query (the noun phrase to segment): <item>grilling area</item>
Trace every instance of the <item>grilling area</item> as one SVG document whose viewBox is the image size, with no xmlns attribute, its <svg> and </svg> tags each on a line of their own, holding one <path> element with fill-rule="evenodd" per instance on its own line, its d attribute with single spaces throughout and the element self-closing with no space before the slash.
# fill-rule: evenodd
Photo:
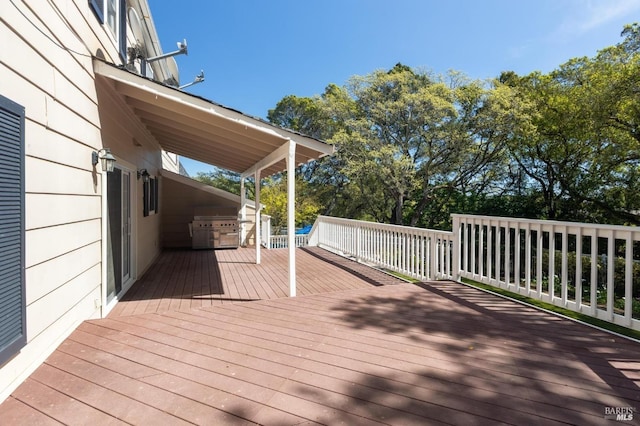
<svg viewBox="0 0 640 426">
<path fill-rule="evenodd" d="M 239 222 L 238 213 L 235 208 L 231 207 L 225 208 L 218 208 L 214 206 L 208 208 L 202 207 L 197 208 L 193 219 L 189 224 L 189 230 L 192 242 L 191 247 L 194 249 L 209 249 L 238 248 L 240 244 Z"/>
</svg>

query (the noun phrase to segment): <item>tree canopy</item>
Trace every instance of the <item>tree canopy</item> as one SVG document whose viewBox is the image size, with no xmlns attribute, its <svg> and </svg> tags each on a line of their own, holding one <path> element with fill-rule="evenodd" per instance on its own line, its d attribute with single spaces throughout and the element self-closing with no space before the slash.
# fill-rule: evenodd
<svg viewBox="0 0 640 426">
<path fill-rule="evenodd" d="M 639 144 L 640 140 L 640 29 L 636 23 L 623 27 L 621 43 L 602 49 L 594 57 L 572 58 L 549 73 L 534 72 L 522 76 L 507 70 L 490 82 L 473 80 L 458 71 L 440 77 L 399 63 L 389 70 L 377 70 L 368 75 L 352 77 L 344 86 L 328 85 L 324 93 L 312 98 L 286 97 L 267 115 L 272 122 L 325 140 L 337 147 L 336 155 L 302 168 L 301 174 L 310 187 L 308 193 L 321 207 L 321 213 L 345 217 L 430 227 L 446 226 L 451 212 L 635 224 L 640 222 Z"/>
<path fill-rule="evenodd" d="M 524 76 L 508 70 L 490 81 L 473 80 L 460 72 L 452 71 L 443 76 L 397 64 L 389 70 L 377 70 L 367 75 L 353 77 L 344 85 L 329 84 L 321 95 L 310 97 L 285 96 L 267 115 L 271 122 L 336 145 L 336 154 L 300 167 L 296 184 L 299 192 L 297 203 L 306 206 L 298 222 L 311 221 L 316 213 L 343 217 L 417 226 L 442 228 L 448 226 L 450 213 L 469 213 L 621 224 L 640 224 L 640 26 L 636 23 L 623 27 L 621 43 L 601 49 L 594 57 L 571 58 L 549 73 L 533 72 Z M 267 180 L 265 193 L 273 195 L 272 217 L 280 217 L 283 178 Z"/>
</svg>

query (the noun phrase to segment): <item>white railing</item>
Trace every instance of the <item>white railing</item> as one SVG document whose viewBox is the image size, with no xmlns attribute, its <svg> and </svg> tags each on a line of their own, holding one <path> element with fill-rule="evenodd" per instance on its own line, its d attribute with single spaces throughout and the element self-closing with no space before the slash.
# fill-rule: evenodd
<svg viewBox="0 0 640 426">
<path fill-rule="evenodd" d="M 453 232 L 441 231 L 344 219 L 320 216 L 311 231 L 309 244 L 322 247 L 346 256 L 354 257 L 357 261 L 370 264 L 414 278 L 422 280 L 444 278 L 449 279 L 453 277 Z"/>
<path fill-rule="evenodd" d="M 288 235 L 272 235 L 270 238 L 269 245 L 265 246 L 270 249 L 287 248 L 288 246 Z M 296 247 L 303 247 L 308 245 L 308 234 L 296 234 L 295 237 L 295 241 Z"/>
<path fill-rule="evenodd" d="M 640 331 L 640 228 L 578 223 L 521 219 L 480 216 L 452 215 L 454 231 L 459 249 L 457 257 L 459 276 L 501 288 Z"/>
<path fill-rule="evenodd" d="M 271 232 L 271 222 L 270 224 L 271 217 L 267 215 L 261 215 L 261 243 L 263 247 L 269 249 L 288 248 L 288 235 L 272 235 Z M 296 247 L 303 247 L 308 245 L 308 234 L 297 234 L 295 237 L 295 241 Z"/>
<path fill-rule="evenodd" d="M 421 280 L 466 278 L 501 288 L 640 331 L 640 228 L 590 224 L 465 215 L 453 215 L 453 232 L 422 229 L 321 216 L 317 219 L 309 236 L 309 245 L 319 246 L 356 260 Z"/>
</svg>

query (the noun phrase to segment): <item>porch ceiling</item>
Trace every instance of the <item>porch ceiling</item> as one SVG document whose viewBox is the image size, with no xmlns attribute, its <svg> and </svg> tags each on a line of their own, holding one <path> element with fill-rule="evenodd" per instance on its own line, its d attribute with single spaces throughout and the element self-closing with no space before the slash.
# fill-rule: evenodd
<svg viewBox="0 0 640 426">
<path fill-rule="evenodd" d="M 115 90 L 122 95 L 133 112 L 147 128 L 164 150 L 226 169 L 240 173 L 248 171 L 266 157 L 290 141 L 296 142 L 296 164 L 302 164 L 329 154 L 333 153 L 333 147 L 321 141 L 273 125 L 257 118 L 246 115 L 208 100 L 156 82 L 94 58 L 94 69 L 96 77 L 108 80 Z M 264 168 L 262 172 L 263 176 L 286 170 L 286 162 L 283 158 Z"/>
</svg>

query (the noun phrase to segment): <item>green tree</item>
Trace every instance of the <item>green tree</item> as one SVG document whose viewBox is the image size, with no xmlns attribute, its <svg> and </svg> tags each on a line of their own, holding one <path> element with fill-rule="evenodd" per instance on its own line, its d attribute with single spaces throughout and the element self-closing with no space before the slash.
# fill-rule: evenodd
<svg viewBox="0 0 640 426">
<path fill-rule="evenodd" d="M 363 196 L 369 196 L 373 205 L 377 201 L 374 197 L 380 192 L 383 198 L 393 202 L 391 211 L 385 213 L 383 220 L 398 224 L 403 224 L 405 203 L 418 184 L 418 168 L 431 158 L 430 146 L 442 153 L 448 146 L 438 143 L 445 140 L 441 135 L 446 124 L 455 114 L 450 90 L 442 83 L 433 81 L 427 74 L 415 72 L 404 65 L 399 64 L 387 72 L 381 70 L 365 76 L 357 76 L 351 79 L 348 87 L 357 107 L 356 115 L 348 122 L 351 131 L 339 134 L 338 144 L 346 161 L 347 175 L 361 187 Z"/>
<path fill-rule="evenodd" d="M 323 214 L 428 227 L 446 227 L 451 212 L 500 214 L 543 218 L 640 224 L 640 89 L 640 26 L 634 24 L 624 27 L 620 44 L 603 49 L 593 58 L 573 58 L 547 74 L 536 72 L 523 76 L 504 71 L 495 81 L 485 82 L 471 80 L 455 71 L 443 77 L 415 70 L 399 63 L 389 71 L 379 70 L 367 75 L 354 77 L 343 87 L 330 84 L 322 95 L 311 98 L 285 97 L 269 115 L 270 121 L 335 144 L 336 154 L 300 168 L 300 176 L 306 183 L 305 193 L 319 205 Z"/>
<path fill-rule="evenodd" d="M 322 95 L 314 98 L 285 97 L 269 115 L 271 122 L 325 139 L 337 147 L 336 155 L 303 167 L 301 172 L 315 198 L 323 208 L 324 214 L 402 224 L 427 225 L 439 222 L 432 214 L 436 209 L 448 217 L 447 208 L 454 204 L 447 198 L 459 194 L 477 193 L 488 189 L 505 175 L 504 145 L 520 115 L 517 100 L 508 86 L 495 84 L 489 85 L 468 79 L 460 73 L 450 73 L 447 79 L 414 70 L 400 63 L 388 71 L 376 71 L 370 75 L 353 77 L 344 88 L 330 84 Z"/>
<path fill-rule="evenodd" d="M 533 129 L 518 128 L 510 140 L 509 147 L 511 158 L 529 179 L 529 184 L 542 194 L 544 202 L 544 211 L 532 212 L 544 218 L 557 219 L 564 215 L 562 201 L 568 198 L 568 193 L 563 181 L 567 181 L 570 173 L 577 173 L 584 160 L 588 157 L 588 147 L 579 142 L 584 139 L 578 134 L 584 130 L 584 126 L 580 126 L 579 114 L 575 112 L 576 105 L 572 101 L 572 88 L 562 84 L 551 75 L 544 75 L 536 72 L 522 78 L 510 78 L 509 84 L 516 85 L 521 94 L 533 104 L 531 113 Z"/>
<path fill-rule="evenodd" d="M 311 98 L 302 98 L 294 96 L 288 96 L 282 99 L 275 108 L 269 111 L 268 119 L 274 124 L 332 143 L 335 134 L 344 131 L 346 120 L 350 119 L 354 106 L 353 101 L 344 89 L 334 84 L 329 84 L 322 95 Z M 340 155 L 332 155 L 300 166 L 297 171 L 307 183 L 306 190 L 309 196 L 316 200 L 318 205 L 322 206 L 320 213 L 325 214 L 349 217 L 349 208 L 355 204 L 348 188 L 348 179 L 344 172 L 344 161 Z"/>
<path fill-rule="evenodd" d="M 496 81 L 488 83 L 470 80 L 460 73 L 451 72 L 449 76 L 449 84 L 453 97 L 453 104 L 456 112 L 453 120 L 448 122 L 441 137 L 436 144 L 430 143 L 424 161 L 419 170 L 422 174 L 422 185 L 409 224 L 432 227 L 441 223 L 437 212 L 448 217 L 453 212 L 467 212 L 474 205 L 465 200 L 477 200 L 483 195 L 495 195 L 503 192 L 509 169 L 505 149 L 516 128 L 530 128 L 530 121 L 527 104 L 521 100 L 511 88 Z"/>
<path fill-rule="evenodd" d="M 505 176 L 504 146 L 516 127 L 524 121 L 519 99 L 510 87 L 495 82 L 489 85 L 468 79 L 461 73 L 452 72 L 446 78 L 434 77 L 399 64 L 388 72 L 378 71 L 366 76 L 352 78 L 348 87 L 357 107 L 351 120 L 346 121 L 347 130 L 334 136 L 334 141 L 339 148 L 339 155 L 345 159 L 345 173 L 353 184 L 360 187 L 365 200 L 371 200 L 370 204 L 386 210 L 383 215 L 370 209 L 377 220 L 414 225 L 431 226 L 441 221 L 432 214 L 437 210 L 448 216 L 447 210 L 456 194 L 473 194 L 492 190 L 491 185 Z"/>
<path fill-rule="evenodd" d="M 534 73 L 519 78 L 512 73 L 504 73 L 501 79 L 533 104 L 533 131 L 519 129 L 509 143 L 511 158 L 528 178 L 530 187 L 542 195 L 545 207 L 540 216 L 547 218 L 622 223 L 640 223 L 635 211 L 640 209 L 640 186 L 638 179 L 640 130 L 638 126 L 640 119 L 640 57 L 638 53 L 638 27 L 636 23 L 623 30 L 624 42 L 602 50 L 593 58 L 573 58 L 548 74 Z"/>
<path fill-rule="evenodd" d="M 619 223 L 629 223 L 640 224 L 640 218 L 636 213 L 640 207 L 640 183 L 638 179 L 640 162 L 640 33 L 638 24 L 626 25 L 622 33 L 623 41 L 616 45 L 603 49 L 593 58 L 585 61 L 584 65 L 567 77 L 568 83 L 580 88 L 575 100 L 583 107 L 581 113 L 588 117 L 591 124 L 591 137 L 594 148 L 594 161 L 588 171 L 587 177 L 578 183 L 569 182 L 567 186 L 572 197 L 580 201 L 591 210 L 602 212 L 600 217 L 610 218 Z"/>
<path fill-rule="evenodd" d="M 238 195 L 240 195 L 240 174 L 220 168 L 215 168 L 210 172 L 198 172 L 194 179 L 198 181 L 222 190 Z M 252 183 L 245 186 L 252 187 Z"/>
<path fill-rule="evenodd" d="M 264 214 L 271 216 L 271 226 L 273 234 L 280 234 L 283 229 L 287 227 L 287 175 L 278 175 L 264 179 L 264 185 L 261 189 L 261 202 L 265 207 L 263 211 Z M 307 196 L 307 183 L 303 180 L 298 178 L 296 181 L 295 219 L 296 227 L 312 224 L 315 220 L 321 207 L 311 197 Z"/>
</svg>

